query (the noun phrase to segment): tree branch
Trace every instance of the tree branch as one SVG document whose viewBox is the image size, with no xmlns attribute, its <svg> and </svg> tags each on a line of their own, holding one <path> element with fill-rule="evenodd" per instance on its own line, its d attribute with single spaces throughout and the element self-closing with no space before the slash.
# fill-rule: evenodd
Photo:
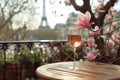
<svg viewBox="0 0 120 80">
<path fill-rule="evenodd" d="M 109 0 L 106 5 L 102 8 L 101 9 L 105 11 L 103 12 L 99 12 L 98 23 L 101 28 L 103 26 L 105 17 L 111 7 L 115 6 L 113 5 L 119 0 Z"/>
<path fill-rule="evenodd" d="M 83 10 L 82 6 L 78 6 L 75 1 L 76 0 L 70 0 L 70 1 L 72 5 L 75 9 L 77 11 L 83 11 Z"/>
<path fill-rule="evenodd" d="M 70 0 L 70 1 L 72 5 L 75 9 L 75 10 L 80 11 L 84 13 L 87 11 L 91 11 L 90 2 L 90 0 L 83 0 L 83 3 L 86 3 L 81 6 L 77 5 L 75 1 L 76 0 Z M 82 0 L 78 0 L 80 1 Z"/>
<path fill-rule="evenodd" d="M 81 6 L 77 5 L 75 1 L 76 0 L 70 0 L 70 1 L 72 5 L 75 9 L 76 10 L 81 12 L 84 13 L 87 11 L 89 11 L 91 14 L 91 21 L 89 22 L 95 22 L 96 24 L 96 19 L 93 12 L 92 11 L 90 4 L 90 0 L 83 0 L 83 5 Z M 82 0 L 78 0 L 80 1 Z"/>
</svg>

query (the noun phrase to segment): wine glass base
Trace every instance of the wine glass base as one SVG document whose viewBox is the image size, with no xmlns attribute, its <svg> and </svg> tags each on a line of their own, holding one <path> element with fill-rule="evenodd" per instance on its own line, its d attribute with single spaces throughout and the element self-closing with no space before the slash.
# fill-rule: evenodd
<svg viewBox="0 0 120 80">
<path fill-rule="evenodd" d="M 75 66 L 71 66 L 67 68 L 74 71 L 75 71 L 79 70 L 79 67 Z"/>
</svg>

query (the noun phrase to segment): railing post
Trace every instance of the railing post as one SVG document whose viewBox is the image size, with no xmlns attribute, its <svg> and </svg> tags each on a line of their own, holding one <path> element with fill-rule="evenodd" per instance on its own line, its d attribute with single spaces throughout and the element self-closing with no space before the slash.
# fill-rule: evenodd
<svg viewBox="0 0 120 80">
<path fill-rule="evenodd" d="M 2 44 L 3 53 L 5 53 L 3 55 L 4 59 L 3 70 L 4 68 L 3 76 L 4 80 L 6 80 L 6 51 L 8 47 L 8 44 L 6 43 L 4 44 Z"/>
<path fill-rule="evenodd" d="M 19 69 L 20 68 L 20 76 L 19 76 L 19 80 L 22 80 L 22 63 L 20 62 L 20 66 L 17 67 L 16 65 L 16 76 L 18 76 L 18 73 L 19 71 L 17 71 L 17 69 Z M 19 43 L 16 44 L 17 48 L 16 50 L 18 54 L 20 51 L 21 44 Z M 17 65 L 17 64 L 16 64 Z"/>
</svg>

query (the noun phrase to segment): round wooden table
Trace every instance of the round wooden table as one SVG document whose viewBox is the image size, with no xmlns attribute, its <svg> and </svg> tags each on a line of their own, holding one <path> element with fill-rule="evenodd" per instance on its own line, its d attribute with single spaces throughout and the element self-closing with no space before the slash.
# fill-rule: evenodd
<svg viewBox="0 0 120 80">
<path fill-rule="evenodd" d="M 73 66 L 73 62 L 60 62 L 58 63 L 47 64 L 42 66 L 41 66 L 36 69 L 36 73 L 38 77 L 42 80 L 120 80 L 120 66 L 107 64 L 102 63 L 90 62 L 76 62 L 76 66 L 78 67 L 77 70 L 73 70 L 71 67 Z"/>
</svg>

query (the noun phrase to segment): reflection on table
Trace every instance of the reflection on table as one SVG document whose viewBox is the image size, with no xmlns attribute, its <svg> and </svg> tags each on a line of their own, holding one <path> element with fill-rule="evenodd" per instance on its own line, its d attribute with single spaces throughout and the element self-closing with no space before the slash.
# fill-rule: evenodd
<svg viewBox="0 0 120 80">
<path fill-rule="evenodd" d="M 116 65 L 106 64 L 102 63 L 90 62 L 76 62 L 76 67 L 77 65 L 78 69 L 74 71 L 74 70 L 69 67 L 72 67 L 73 66 L 73 62 L 61 62 L 57 63 L 48 64 L 41 66 L 36 69 L 36 73 L 39 78 L 43 80 L 120 80 L 120 66 Z"/>
</svg>

